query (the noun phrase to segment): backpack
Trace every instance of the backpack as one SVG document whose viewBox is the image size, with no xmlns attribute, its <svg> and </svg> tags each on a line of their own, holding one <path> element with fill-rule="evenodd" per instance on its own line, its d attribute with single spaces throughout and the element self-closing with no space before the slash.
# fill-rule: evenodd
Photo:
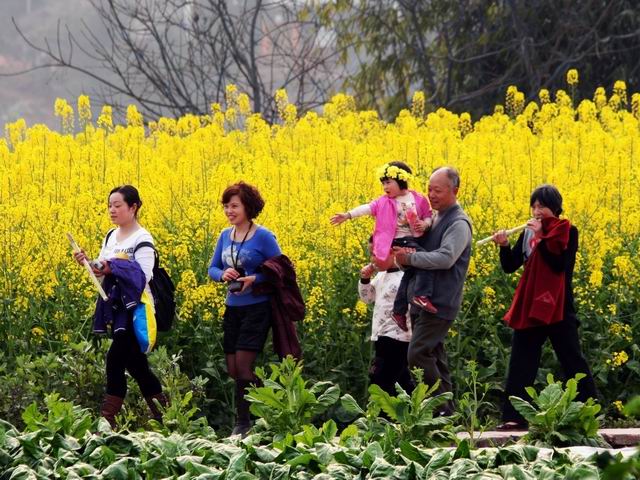
<svg viewBox="0 0 640 480">
<path fill-rule="evenodd" d="M 150 242 L 141 242 L 135 246 L 133 254 L 140 248 L 145 247 L 151 247 L 154 251 L 155 258 L 153 270 L 153 277 L 149 282 L 149 286 L 154 300 L 155 314 L 157 326 L 157 330 L 161 332 L 166 332 L 171 329 L 175 316 L 176 305 L 174 297 L 175 287 L 170 277 L 164 268 L 160 267 L 159 262 L 159 255 L 154 245 Z M 105 238 L 105 246 L 108 241 L 110 236 L 115 229 L 111 229 L 107 234 Z"/>
</svg>

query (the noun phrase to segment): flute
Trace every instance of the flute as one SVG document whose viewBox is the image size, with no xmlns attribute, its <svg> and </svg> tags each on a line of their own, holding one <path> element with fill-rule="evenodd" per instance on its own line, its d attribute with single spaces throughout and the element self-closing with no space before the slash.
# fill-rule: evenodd
<svg viewBox="0 0 640 480">
<path fill-rule="evenodd" d="M 89 263 L 85 257 L 83 264 L 86 270 L 87 270 L 92 281 L 96 287 L 100 295 L 104 301 L 108 301 L 108 297 L 103 288 L 100 282 L 95 275 Z M 69 241 L 74 252 L 80 252 L 81 250 L 70 233 L 67 233 L 67 237 Z"/>
<path fill-rule="evenodd" d="M 509 229 L 505 231 L 506 235 L 509 236 L 515 233 L 517 233 L 523 230 L 527 227 L 527 223 L 519 226 Z M 490 242 L 493 238 L 493 235 L 487 237 L 476 242 L 476 246 L 480 246 Z"/>
</svg>

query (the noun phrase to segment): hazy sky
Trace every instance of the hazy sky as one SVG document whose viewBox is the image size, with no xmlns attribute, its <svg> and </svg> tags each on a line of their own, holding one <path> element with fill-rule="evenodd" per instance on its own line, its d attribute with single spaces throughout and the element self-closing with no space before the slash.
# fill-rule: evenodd
<svg viewBox="0 0 640 480">
<path fill-rule="evenodd" d="M 52 127 L 59 127 L 60 121 L 54 115 L 54 105 L 56 98 L 63 98 L 75 106 L 79 95 L 86 94 L 92 96 L 92 109 L 95 120 L 102 106 L 95 93 L 102 88 L 100 83 L 81 73 L 67 68 L 62 69 L 50 67 L 32 70 L 17 76 L 1 76 L 6 74 L 28 70 L 52 62 L 46 55 L 30 47 L 20 35 L 13 24 L 12 18 L 28 38 L 36 45 L 44 46 L 47 39 L 53 51 L 57 51 L 58 30 L 62 41 L 60 45 L 65 55 L 69 54 L 68 29 L 72 32 L 79 43 L 87 45 L 82 33 L 87 28 L 100 38 L 108 39 L 100 18 L 89 0 L 0 0 L 0 127 L 24 117 L 28 124 L 45 123 Z M 76 46 L 72 63 L 95 68 L 96 62 L 88 60 Z M 114 75 L 108 72 L 93 70 L 99 75 Z M 278 87 L 278 75 L 276 75 L 274 90 Z M 133 3 L 140 0 L 129 0 Z"/>
<path fill-rule="evenodd" d="M 80 32 L 81 20 L 99 30 L 99 20 L 88 0 L 0 0 L 0 74 L 28 69 L 47 60 L 43 55 L 29 48 L 19 36 L 12 22 L 12 17 L 31 39 L 38 44 L 43 44 L 45 37 L 55 46 L 58 20 L 63 34 L 67 24 L 72 30 Z M 48 68 L 13 77 L 0 77 L 0 126 L 24 117 L 30 126 L 36 123 L 45 123 L 56 127 L 59 123 L 53 114 L 53 106 L 56 98 L 61 97 L 75 104 L 79 94 L 91 92 L 95 87 L 90 80 L 79 74 L 69 71 Z M 93 107 L 94 116 L 100 111 Z"/>
</svg>

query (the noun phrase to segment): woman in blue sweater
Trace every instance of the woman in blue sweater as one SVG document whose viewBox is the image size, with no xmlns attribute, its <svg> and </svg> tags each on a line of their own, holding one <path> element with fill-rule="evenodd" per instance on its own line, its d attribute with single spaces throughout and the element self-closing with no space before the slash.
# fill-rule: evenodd
<svg viewBox="0 0 640 480">
<path fill-rule="evenodd" d="M 229 186 L 222 194 L 222 203 L 231 227 L 223 230 L 218 239 L 208 273 L 214 281 L 227 282 L 228 288 L 225 313 L 223 319 L 223 345 L 229 375 L 236 381 L 236 421 L 232 434 L 245 435 L 251 427 L 249 408 L 249 403 L 245 398 L 246 388 L 255 381 L 253 366 L 257 354 L 262 351 L 271 325 L 271 315 L 269 295 L 252 295 L 253 285 L 265 281 L 264 276 L 257 271 L 265 260 L 281 254 L 280 248 L 273 233 L 253 221 L 264 208 L 264 201 L 256 188 L 243 182 Z"/>
</svg>

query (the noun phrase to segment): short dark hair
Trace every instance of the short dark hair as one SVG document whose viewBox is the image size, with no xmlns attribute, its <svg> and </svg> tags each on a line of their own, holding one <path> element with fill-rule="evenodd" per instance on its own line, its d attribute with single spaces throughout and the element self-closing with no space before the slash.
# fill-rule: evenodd
<svg viewBox="0 0 640 480">
<path fill-rule="evenodd" d="M 223 205 L 229 202 L 233 196 L 238 196 L 245 209 L 247 217 L 251 220 L 255 219 L 260 214 L 264 207 L 265 202 L 257 188 L 242 181 L 238 182 L 238 183 L 228 186 L 224 191 L 222 195 L 222 203 Z"/>
<path fill-rule="evenodd" d="M 130 207 L 137 206 L 134 214 L 136 218 L 142 205 L 142 201 L 139 194 L 138 190 L 134 186 L 130 185 L 122 185 L 112 189 L 109 194 L 108 200 L 112 194 L 116 193 L 120 193 L 123 197 L 126 204 Z"/>
<path fill-rule="evenodd" d="M 530 206 L 532 207 L 537 200 L 541 206 L 549 208 L 555 216 L 559 216 L 563 212 L 562 205 L 563 200 L 559 190 L 554 185 L 548 184 L 544 184 L 537 187 L 532 193 L 530 199 Z"/>
<path fill-rule="evenodd" d="M 412 174 L 412 170 L 405 162 L 399 161 L 393 161 L 388 163 L 389 166 L 394 166 L 399 168 L 411 174 Z M 398 184 L 400 189 L 403 190 L 408 189 L 408 182 L 404 180 L 386 177 L 381 177 L 380 180 L 381 182 L 385 180 L 395 180 Z"/>
</svg>

